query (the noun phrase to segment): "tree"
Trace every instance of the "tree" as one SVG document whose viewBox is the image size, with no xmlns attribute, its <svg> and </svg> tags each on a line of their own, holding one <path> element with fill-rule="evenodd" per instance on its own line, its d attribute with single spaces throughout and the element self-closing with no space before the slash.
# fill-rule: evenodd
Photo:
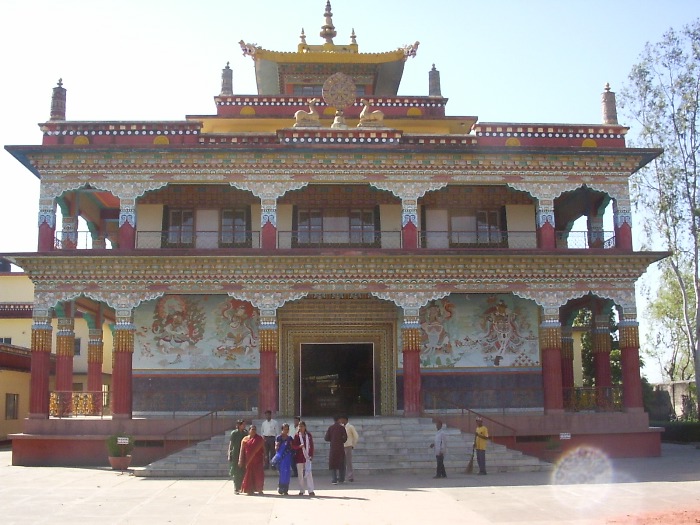
<svg viewBox="0 0 700 525">
<path fill-rule="evenodd" d="M 657 361 L 664 377 L 671 381 L 684 381 L 692 378 L 694 373 L 693 358 L 692 350 L 684 326 L 684 318 L 678 281 L 668 265 L 661 272 L 658 289 L 645 291 L 650 303 L 647 314 L 651 328 L 647 336 L 648 348 L 647 354 Z M 687 272 L 683 272 L 685 283 L 693 282 Z M 693 290 L 686 291 L 692 302 L 695 300 Z"/>
<path fill-rule="evenodd" d="M 635 146 L 663 148 L 664 153 L 643 169 L 638 172 L 633 180 L 633 198 L 637 208 L 657 211 L 643 215 L 645 236 L 651 248 L 671 251 L 672 255 L 661 263 L 662 271 L 668 270 L 677 282 L 683 329 L 686 335 L 689 354 L 693 356 L 693 377 L 699 378 L 700 356 L 698 327 L 700 278 L 699 252 L 700 242 L 700 209 L 698 201 L 698 123 L 700 104 L 700 19 L 678 30 L 669 30 L 658 43 L 647 45 L 628 77 L 629 83 L 621 92 L 621 104 L 628 116 L 640 126 Z"/>
</svg>

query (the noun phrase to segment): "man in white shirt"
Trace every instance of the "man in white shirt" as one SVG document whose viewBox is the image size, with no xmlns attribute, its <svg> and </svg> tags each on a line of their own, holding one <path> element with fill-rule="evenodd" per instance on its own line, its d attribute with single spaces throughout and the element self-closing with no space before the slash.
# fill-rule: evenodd
<svg viewBox="0 0 700 525">
<path fill-rule="evenodd" d="M 359 436 L 354 426 L 348 422 L 348 416 L 341 416 L 341 422 L 345 427 L 347 435 L 347 440 L 344 445 L 345 457 L 345 473 L 347 481 L 354 482 L 354 478 L 352 460 L 352 455 L 354 448 L 359 440 Z"/>
<path fill-rule="evenodd" d="M 429 446 L 435 450 L 437 465 L 436 476 L 435 474 L 434 479 L 441 478 L 446 478 L 446 470 L 444 464 L 444 458 L 446 451 L 446 436 L 444 431 L 442 428 L 443 424 L 441 420 L 436 420 L 436 427 L 437 431 L 435 437 L 434 443 Z"/>
<path fill-rule="evenodd" d="M 275 439 L 280 433 L 280 428 L 278 422 L 272 418 L 272 413 L 270 409 L 265 412 L 266 419 L 261 423 L 261 433 L 263 437 L 265 445 L 264 464 L 265 469 L 270 469 L 270 460 L 275 454 Z"/>
</svg>

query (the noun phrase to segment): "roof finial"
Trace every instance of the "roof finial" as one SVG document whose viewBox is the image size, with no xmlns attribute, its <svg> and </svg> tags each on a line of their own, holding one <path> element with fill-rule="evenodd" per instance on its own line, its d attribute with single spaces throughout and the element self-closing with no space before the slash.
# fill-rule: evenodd
<svg viewBox="0 0 700 525">
<path fill-rule="evenodd" d="M 330 0 L 327 0 L 325 12 L 324 14 L 325 18 L 325 23 L 322 27 L 320 34 L 321 37 L 325 39 L 326 43 L 333 44 L 333 39 L 337 34 L 334 26 L 332 22 L 332 18 L 331 5 Z"/>
<path fill-rule="evenodd" d="M 220 96 L 232 96 L 233 94 L 232 69 L 231 71 L 229 62 L 227 62 L 226 67 L 222 71 L 222 79 Z"/>
<path fill-rule="evenodd" d="M 606 83 L 602 97 L 602 112 L 603 124 L 610 125 L 618 125 L 615 93 L 611 91 L 609 83 Z"/>
<path fill-rule="evenodd" d="M 440 72 L 436 68 L 434 63 L 430 72 L 429 73 L 429 96 L 434 97 L 441 97 Z"/>
<path fill-rule="evenodd" d="M 302 28 L 300 37 L 301 43 L 302 44 L 306 45 L 306 38 L 305 33 L 303 28 Z"/>
<path fill-rule="evenodd" d="M 51 103 L 50 119 L 51 121 L 60 120 L 66 120 L 66 89 L 63 88 L 62 77 L 58 81 L 57 86 L 53 88 Z"/>
</svg>

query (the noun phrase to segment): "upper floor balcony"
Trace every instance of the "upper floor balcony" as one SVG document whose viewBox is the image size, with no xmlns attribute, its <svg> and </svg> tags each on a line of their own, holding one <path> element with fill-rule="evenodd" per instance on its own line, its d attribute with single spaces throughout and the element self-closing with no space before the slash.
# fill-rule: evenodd
<svg viewBox="0 0 700 525">
<path fill-rule="evenodd" d="M 164 230 L 152 231 L 138 230 L 136 234 L 135 249 L 140 250 L 193 250 L 233 250 L 262 248 L 261 231 L 243 230 L 237 232 Z M 291 249 L 405 249 L 401 230 L 375 231 L 327 230 L 277 231 L 275 248 L 280 250 Z M 539 250 L 536 231 L 483 230 L 454 231 L 422 231 L 418 233 L 418 249 L 428 250 Z M 571 231 L 556 233 L 556 250 L 566 250 L 615 249 L 615 232 L 605 231 Z M 117 244 L 93 235 L 90 231 L 60 231 L 55 234 L 54 250 L 120 250 Z"/>
</svg>

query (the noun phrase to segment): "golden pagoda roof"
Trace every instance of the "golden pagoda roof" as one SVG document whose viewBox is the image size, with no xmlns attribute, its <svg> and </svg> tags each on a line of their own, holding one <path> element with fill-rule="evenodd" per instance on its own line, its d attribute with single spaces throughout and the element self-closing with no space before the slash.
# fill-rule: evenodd
<svg viewBox="0 0 700 525">
<path fill-rule="evenodd" d="M 308 44 L 303 28 L 300 37 L 300 41 L 295 52 L 287 52 L 267 50 L 256 44 L 246 43 L 243 39 L 239 42 L 244 56 L 251 56 L 255 63 L 256 77 L 259 95 L 278 95 L 283 93 L 287 83 L 294 83 L 292 76 L 308 75 L 316 80 L 338 71 L 351 75 L 355 74 L 370 75 L 374 78 L 375 94 L 385 96 L 396 95 L 403 72 L 403 64 L 407 59 L 416 55 L 419 42 L 399 47 L 391 51 L 375 53 L 360 53 L 353 28 L 350 44 L 334 44 L 333 39 L 337 34 L 333 25 L 330 1 L 326 2 L 325 22 L 319 34 L 326 42 L 316 45 Z M 328 68 L 335 69 L 329 74 Z"/>
</svg>

